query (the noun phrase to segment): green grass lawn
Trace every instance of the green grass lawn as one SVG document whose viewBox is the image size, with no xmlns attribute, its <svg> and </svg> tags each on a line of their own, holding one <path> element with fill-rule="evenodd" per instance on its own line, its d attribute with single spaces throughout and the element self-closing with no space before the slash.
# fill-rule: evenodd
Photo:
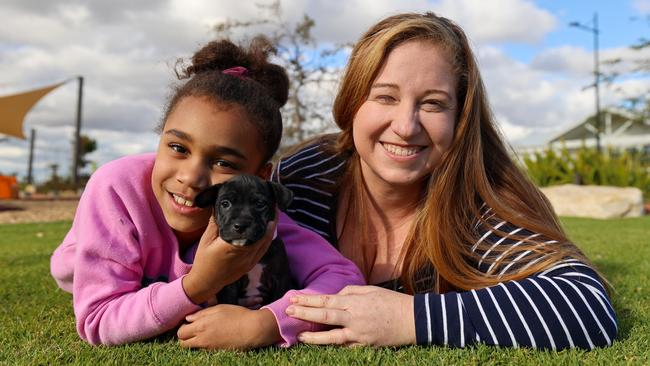
<svg viewBox="0 0 650 366">
<path fill-rule="evenodd" d="M 481 345 L 464 349 L 450 349 L 442 347 L 408 347 L 397 349 L 386 349 L 298 346 L 287 350 L 273 347 L 249 352 L 212 352 L 180 349 L 172 335 L 151 341 L 116 347 L 93 347 L 81 341 L 76 333 L 70 295 L 58 289 L 49 274 L 49 256 L 61 240 L 70 226 L 69 222 L 30 224 L 0 225 L 0 277 L 3 283 L 0 292 L 0 364 L 114 364 L 118 365 L 165 364 L 269 364 L 350 364 L 354 365 L 377 364 L 503 364 L 507 363 L 528 365 L 549 364 L 650 364 L 650 240 L 650 217 L 635 219 L 613 220 L 562 219 L 570 236 L 586 253 L 610 281 L 615 289 L 613 300 L 619 321 L 619 337 L 612 347 L 588 352 L 575 350 L 556 352 L 521 349 L 503 349 Z"/>
</svg>

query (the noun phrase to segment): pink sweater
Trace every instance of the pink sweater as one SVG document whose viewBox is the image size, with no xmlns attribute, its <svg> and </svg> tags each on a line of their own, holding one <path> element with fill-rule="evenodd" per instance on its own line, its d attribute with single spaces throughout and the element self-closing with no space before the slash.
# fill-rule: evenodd
<svg viewBox="0 0 650 366">
<path fill-rule="evenodd" d="M 81 198 L 72 227 L 51 258 L 51 272 L 59 287 L 72 293 L 77 330 L 81 338 L 92 344 L 121 344 L 154 337 L 178 326 L 186 315 L 197 311 L 201 307 L 191 302 L 183 290 L 181 280 L 190 270 L 195 248 L 181 258 L 177 240 L 153 194 L 150 181 L 155 154 L 144 154 L 122 158 L 104 165 L 93 174 Z M 282 213 L 276 230 L 285 243 L 292 274 L 304 293 L 336 293 L 346 285 L 363 284 L 363 278 L 354 264 L 340 255 L 334 248 L 318 235 L 297 225 Z M 283 339 L 282 346 L 294 345 L 298 332 L 315 329 L 317 325 L 288 317 L 284 313 L 293 290 L 267 307 L 275 316 Z"/>
</svg>

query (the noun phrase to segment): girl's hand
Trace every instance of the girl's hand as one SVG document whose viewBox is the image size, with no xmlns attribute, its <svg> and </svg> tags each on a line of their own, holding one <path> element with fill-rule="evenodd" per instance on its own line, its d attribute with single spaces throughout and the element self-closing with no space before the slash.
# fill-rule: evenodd
<svg viewBox="0 0 650 366">
<path fill-rule="evenodd" d="M 277 221 L 278 214 L 275 221 L 270 222 L 263 238 L 255 244 L 243 247 L 232 245 L 221 239 L 218 235 L 218 228 L 214 220 L 210 220 L 200 240 L 191 270 L 182 280 L 183 287 L 190 300 L 196 304 L 201 304 L 212 298 L 225 286 L 235 281 L 248 272 L 256 265 L 267 250 L 272 240 Z"/>
<path fill-rule="evenodd" d="M 201 310 L 186 317 L 187 323 L 182 325 L 177 332 L 181 347 L 192 348 L 219 349 L 230 349 L 245 350 L 273 344 L 281 340 L 278 325 L 272 312 L 268 309 L 250 310 L 240 306 L 223 304 Z"/>
<path fill-rule="evenodd" d="M 298 295 L 291 298 L 293 304 L 287 308 L 286 313 L 292 317 L 308 321 L 331 325 L 339 327 L 328 331 L 314 332 L 303 332 L 297 337 L 301 342 L 315 344 L 335 344 L 353 346 L 358 345 L 381 346 L 394 346 L 415 344 L 416 338 L 413 305 L 413 296 L 403 294 L 374 286 L 347 286 L 336 295 Z"/>
</svg>

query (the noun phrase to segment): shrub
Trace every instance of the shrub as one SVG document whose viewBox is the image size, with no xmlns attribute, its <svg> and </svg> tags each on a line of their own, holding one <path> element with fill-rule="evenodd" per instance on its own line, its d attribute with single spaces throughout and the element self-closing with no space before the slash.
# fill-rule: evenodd
<svg viewBox="0 0 650 366">
<path fill-rule="evenodd" d="M 642 190 L 645 198 L 650 200 L 650 168 L 644 155 L 636 151 L 620 151 L 609 148 L 605 153 L 601 153 L 594 149 L 583 146 L 574 152 L 570 152 L 565 146 L 558 152 L 548 148 L 542 152 L 536 152 L 531 155 L 524 155 L 523 160 L 529 175 L 538 186 L 542 187 L 546 186 L 570 183 L 588 185 L 604 185 L 624 187 L 636 187 Z"/>
</svg>

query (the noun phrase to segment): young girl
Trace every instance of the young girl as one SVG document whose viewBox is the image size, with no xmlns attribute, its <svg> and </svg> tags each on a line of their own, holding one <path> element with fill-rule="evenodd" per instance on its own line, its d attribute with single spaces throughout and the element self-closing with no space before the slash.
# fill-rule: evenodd
<svg viewBox="0 0 650 366">
<path fill-rule="evenodd" d="M 283 214 L 269 226 L 266 235 L 259 243 L 246 248 L 229 245 L 219 238 L 210 210 L 197 208 L 193 201 L 199 192 L 236 174 L 247 173 L 268 178 L 272 168 L 269 161 L 279 145 L 282 127 L 280 109 L 288 97 L 288 78 L 282 68 L 267 61 L 270 47 L 264 39 L 258 38 L 246 50 L 227 41 L 211 42 L 196 53 L 181 77 L 190 79 L 176 89 L 165 110 L 157 153 L 126 157 L 104 165 L 93 174 L 80 201 L 72 227 L 51 258 L 51 272 L 60 288 L 72 293 L 78 334 L 89 343 L 115 345 L 154 337 L 178 326 L 189 315 L 197 311 L 223 287 L 249 271 L 265 252 L 276 230 L 285 243 L 292 274 L 304 293 L 335 293 L 348 284 L 362 283 L 362 278 L 356 267 L 316 234 L 298 226 Z M 211 347 L 247 349 L 279 342 L 283 345 L 295 344 L 297 333 L 314 327 L 312 323 L 293 320 L 284 314 L 292 291 L 281 299 L 259 310 L 227 305 L 214 306 L 223 317 L 220 326 L 223 336 L 211 340 Z M 181 338 L 201 345 L 201 339 L 193 336 L 191 327 L 186 327 Z"/>
</svg>

